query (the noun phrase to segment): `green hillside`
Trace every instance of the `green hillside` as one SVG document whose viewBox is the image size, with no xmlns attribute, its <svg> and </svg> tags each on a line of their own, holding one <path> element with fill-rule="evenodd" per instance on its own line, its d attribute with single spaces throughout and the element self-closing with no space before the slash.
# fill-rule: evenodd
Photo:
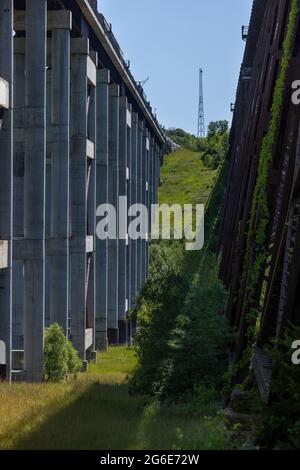
<svg viewBox="0 0 300 470">
<path fill-rule="evenodd" d="M 161 184 L 159 192 L 159 203 L 174 204 L 206 204 L 208 200 L 215 181 L 218 170 L 206 167 L 201 159 L 201 154 L 187 149 L 181 149 L 181 150 L 171 154 L 166 157 L 161 173 Z"/>
</svg>

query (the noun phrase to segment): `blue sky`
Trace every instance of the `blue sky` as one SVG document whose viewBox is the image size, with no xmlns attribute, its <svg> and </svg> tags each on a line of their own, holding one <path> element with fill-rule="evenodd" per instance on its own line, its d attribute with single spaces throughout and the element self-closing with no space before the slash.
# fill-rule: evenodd
<svg viewBox="0 0 300 470">
<path fill-rule="evenodd" d="M 180 127 L 195 134 L 197 130 L 198 96 L 198 71 L 201 66 L 204 72 L 205 125 L 212 120 L 231 119 L 230 102 L 234 102 L 237 81 L 245 43 L 241 40 L 241 26 L 249 23 L 252 0 L 99 0 L 99 9 L 113 26 L 113 30 L 127 59 L 131 60 L 131 69 L 137 81 L 150 77 L 149 81 L 144 88 L 153 108 L 157 108 L 157 114 L 160 122 L 168 127 Z"/>
</svg>

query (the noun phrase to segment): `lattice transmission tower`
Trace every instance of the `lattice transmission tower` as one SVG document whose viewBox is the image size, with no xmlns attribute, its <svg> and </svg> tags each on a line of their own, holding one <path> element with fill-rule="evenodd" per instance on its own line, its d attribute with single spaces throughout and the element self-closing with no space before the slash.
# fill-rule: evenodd
<svg viewBox="0 0 300 470">
<path fill-rule="evenodd" d="M 200 67 L 199 72 L 199 99 L 198 120 L 198 126 L 197 137 L 205 137 L 206 135 L 205 129 L 204 108 L 204 103 L 203 82 L 203 71 Z"/>
</svg>

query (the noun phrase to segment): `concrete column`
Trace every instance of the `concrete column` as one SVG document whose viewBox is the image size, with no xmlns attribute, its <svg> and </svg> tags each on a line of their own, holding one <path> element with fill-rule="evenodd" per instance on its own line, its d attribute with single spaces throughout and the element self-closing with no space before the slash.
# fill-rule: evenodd
<svg viewBox="0 0 300 470">
<path fill-rule="evenodd" d="M 151 172 L 152 152 L 152 148 L 150 136 L 150 132 L 148 132 L 148 140 L 147 144 L 148 148 L 147 155 L 147 164 L 146 187 L 146 195 L 148 214 L 148 229 L 146 241 L 146 250 L 145 271 L 145 281 L 148 277 L 149 267 L 149 247 L 151 227 Z"/>
<path fill-rule="evenodd" d="M 25 86 L 25 165 L 24 188 L 24 228 L 26 257 L 24 263 L 24 313 L 25 317 L 24 336 L 24 363 L 27 381 L 41 381 L 43 372 L 44 321 L 45 305 L 45 173 L 46 151 L 46 36 L 47 4 L 46 0 L 26 0 L 26 7 L 25 71 L 26 69 Z"/>
<path fill-rule="evenodd" d="M 96 207 L 108 203 L 108 146 L 109 124 L 109 94 L 110 72 L 105 69 L 97 71 L 97 147 L 96 157 L 97 161 Z M 97 255 L 96 260 L 96 348 L 101 351 L 106 351 L 108 347 L 107 330 L 107 296 L 108 286 L 107 282 L 108 270 L 108 240 L 101 240 L 96 238 L 96 251 Z"/>
<path fill-rule="evenodd" d="M 147 207 L 148 196 L 147 185 L 148 167 L 149 145 L 148 130 L 144 129 L 143 135 L 142 154 L 142 201 L 143 205 Z M 146 277 L 146 273 L 147 243 L 147 233 L 144 228 L 143 233 L 142 245 L 141 264 L 141 288 L 145 281 Z"/>
<path fill-rule="evenodd" d="M 122 344 L 126 344 L 127 340 L 126 307 L 126 292 L 127 276 L 126 267 L 127 263 L 126 254 L 127 248 L 125 235 L 127 235 L 127 215 L 128 205 L 124 198 L 119 205 L 119 220 L 118 261 L 118 313 L 119 343 Z M 122 96 L 120 99 L 119 126 L 119 196 L 123 198 L 127 197 L 127 147 L 128 143 L 127 126 L 127 119 L 128 105 L 126 96 Z"/>
<path fill-rule="evenodd" d="M 150 132 L 148 132 L 148 140 L 147 144 L 148 148 L 147 155 L 147 172 L 146 191 L 148 214 L 148 229 L 146 243 L 146 254 L 145 275 L 145 281 L 146 281 L 148 277 L 149 267 L 149 245 L 150 241 L 151 221 L 151 143 Z"/>
<path fill-rule="evenodd" d="M 45 185 L 46 189 L 45 202 L 45 229 L 46 247 L 45 270 L 45 328 L 50 326 L 51 322 L 50 317 L 51 291 L 51 255 L 54 251 L 53 242 L 51 246 L 51 213 L 52 185 L 51 181 L 52 177 L 52 154 L 51 150 L 52 140 L 52 128 L 51 124 L 52 116 L 52 39 L 48 38 L 47 41 L 47 58 L 46 65 L 47 63 L 46 76 L 46 174 Z M 46 21 L 49 22 L 49 15 Z"/>
<path fill-rule="evenodd" d="M 8 242 L 7 268 L 0 270 L 0 341 L 4 341 L 6 348 L 6 370 L 4 371 L 8 380 L 11 380 L 11 373 L 12 325 L 12 231 L 13 215 L 12 211 L 13 195 L 13 175 L 12 171 L 13 153 L 13 5 L 11 0 L 2 0 L 0 6 L 0 77 L 8 82 L 9 87 L 7 108 L 4 107 L 2 119 L 2 129 L 0 129 L 0 236 L 0 240 L 4 240 Z"/>
<path fill-rule="evenodd" d="M 142 203 L 142 172 L 143 164 L 142 166 L 143 158 L 143 139 L 144 123 L 141 121 L 139 121 L 138 129 L 137 164 L 137 203 L 140 204 Z M 141 274 L 142 258 L 142 240 L 138 238 L 137 243 L 137 295 L 139 294 L 142 282 Z"/>
<path fill-rule="evenodd" d="M 150 206 L 149 221 L 149 233 L 151 234 L 153 222 L 152 215 L 151 207 L 155 202 L 154 196 L 155 178 L 154 158 L 155 154 L 155 141 L 153 137 L 152 137 L 150 141 L 150 166 L 149 173 L 150 171 L 149 178 L 149 202 Z"/>
<path fill-rule="evenodd" d="M 128 106 L 127 121 L 127 177 L 126 181 L 127 187 L 127 215 L 129 209 L 132 205 L 132 198 L 133 198 L 131 181 L 132 167 L 132 106 L 130 103 Z M 127 240 L 126 263 L 126 286 L 127 311 L 128 313 L 132 306 L 131 301 L 131 274 L 132 252 L 132 240 L 128 234 Z M 127 217 L 127 227 L 129 222 L 128 215 Z"/>
<path fill-rule="evenodd" d="M 137 171 L 138 151 L 138 142 L 139 126 L 138 117 L 137 113 L 133 113 L 132 116 L 131 146 L 131 154 L 130 175 L 131 197 L 131 205 L 136 204 L 138 199 Z M 130 300 L 132 309 L 135 306 L 137 293 L 137 265 L 138 241 L 134 240 L 131 240 L 131 254 L 130 277 Z"/>
<path fill-rule="evenodd" d="M 109 152 L 108 175 L 108 203 L 114 207 L 117 215 L 118 209 L 119 187 L 119 99 L 119 85 L 110 85 L 109 90 Z M 116 236 L 116 239 L 109 239 L 108 242 L 108 338 L 109 344 L 119 344 L 118 313 L 118 240 Z"/>
<path fill-rule="evenodd" d="M 69 237 L 70 233 L 69 220 L 69 180 L 70 150 L 69 146 L 70 136 L 70 28 L 66 29 L 53 29 L 52 34 L 52 47 L 51 114 L 51 129 L 52 133 L 51 154 L 51 192 L 50 251 L 50 324 L 57 323 L 62 326 L 66 335 L 68 331 L 69 299 Z"/>
<path fill-rule="evenodd" d="M 13 235 L 14 239 L 19 239 L 24 237 L 24 160 L 25 146 L 24 142 L 25 138 L 24 122 L 25 94 L 25 38 L 14 38 L 14 85 L 13 90 L 14 112 L 14 129 L 13 144 L 14 148 L 13 205 Z M 12 285 L 13 299 L 13 326 L 12 330 L 13 340 L 13 349 L 20 350 L 24 350 L 24 285 L 23 260 L 15 260 L 13 256 L 13 281 Z M 13 255 L 14 249 L 15 240 L 13 243 Z"/>
<path fill-rule="evenodd" d="M 89 42 L 87 38 L 71 39 L 71 147 L 70 180 L 71 190 L 70 195 L 71 221 L 70 259 L 71 305 L 70 334 L 73 345 L 79 353 L 81 359 L 85 362 L 86 358 L 85 335 L 86 329 L 87 265 L 86 245 L 87 237 L 87 160 L 88 118 L 87 114 L 88 90 L 87 69 L 89 54 Z"/>
<path fill-rule="evenodd" d="M 160 146 L 156 145 L 155 160 L 155 199 L 157 204 L 158 202 L 158 193 L 160 174 L 160 164 L 159 151 L 159 147 Z"/>
<path fill-rule="evenodd" d="M 97 144 L 96 139 L 96 82 L 93 84 L 89 83 L 88 116 L 88 138 L 94 149 L 93 155 L 89 155 L 88 162 L 87 200 L 87 234 L 89 239 L 92 243 L 87 254 L 88 259 L 87 284 L 87 328 L 91 330 L 92 344 L 88 346 L 87 355 L 88 360 L 95 360 L 95 318 L 96 296 L 96 238 L 96 148 Z M 93 52 L 91 55 L 93 59 L 93 64 L 89 64 L 91 68 L 94 64 L 95 79 L 96 81 L 96 68 L 98 64 L 98 58 L 97 53 Z"/>
</svg>

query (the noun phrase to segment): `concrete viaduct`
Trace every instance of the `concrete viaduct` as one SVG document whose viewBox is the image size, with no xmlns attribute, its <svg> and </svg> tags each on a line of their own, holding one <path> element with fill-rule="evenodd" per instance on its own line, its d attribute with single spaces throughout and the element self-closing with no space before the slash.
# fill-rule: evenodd
<svg viewBox="0 0 300 470">
<path fill-rule="evenodd" d="M 141 202 L 147 205 L 157 202 L 157 189 L 166 138 L 140 86 L 135 81 L 110 26 L 97 10 L 96 0 L 0 0 L 0 302 L 0 374 L 10 380 L 41 381 L 43 372 L 44 328 L 55 322 L 59 323 L 73 343 L 85 365 L 94 358 L 96 350 L 105 350 L 108 345 L 130 342 L 135 325 L 127 319 L 127 312 L 133 307 L 148 270 L 148 239 L 135 241 L 129 239 L 101 240 L 96 237 L 96 209 L 101 204 L 109 203 L 117 207 L 119 196 L 127 196 L 129 205 Z"/>
</svg>

